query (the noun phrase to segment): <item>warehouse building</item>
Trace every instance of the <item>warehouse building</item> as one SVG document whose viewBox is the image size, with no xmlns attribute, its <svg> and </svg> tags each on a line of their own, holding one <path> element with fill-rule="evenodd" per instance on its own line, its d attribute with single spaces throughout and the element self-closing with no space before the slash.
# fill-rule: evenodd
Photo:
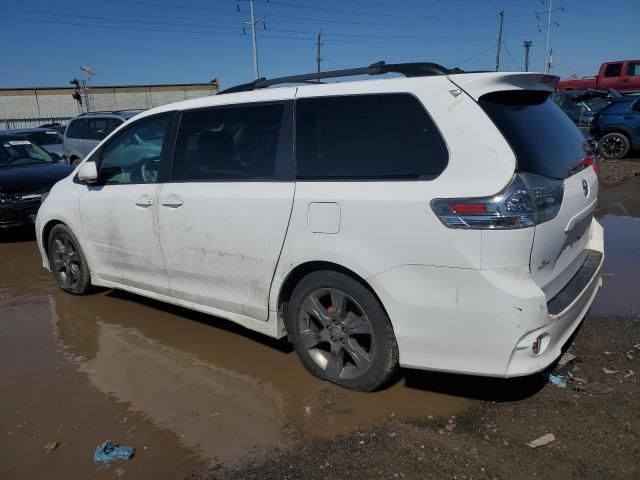
<svg viewBox="0 0 640 480">
<path fill-rule="evenodd" d="M 82 90 L 83 106 L 73 98 L 75 87 L 69 87 L 13 88 L 0 89 L 0 129 L 9 128 L 31 127 L 50 122 L 59 122 L 64 124 L 67 119 L 85 111 L 87 102 Z M 149 85 L 105 86 L 92 87 L 87 90 L 88 102 L 91 111 L 109 111 L 139 109 L 146 109 L 173 102 L 216 94 L 219 88 L 218 79 L 206 83 Z"/>
</svg>

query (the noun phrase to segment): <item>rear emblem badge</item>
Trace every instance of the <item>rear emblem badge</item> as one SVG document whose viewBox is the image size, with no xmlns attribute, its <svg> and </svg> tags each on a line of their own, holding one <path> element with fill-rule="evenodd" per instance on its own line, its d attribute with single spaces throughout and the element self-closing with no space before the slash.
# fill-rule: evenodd
<svg viewBox="0 0 640 480">
<path fill-rule="evenodd" d="M 585 197 L 587 197 L 589 193 L 589 189 L 587 181 L 583 179 L 582 182 L 582 186 Z"/>
</svg>

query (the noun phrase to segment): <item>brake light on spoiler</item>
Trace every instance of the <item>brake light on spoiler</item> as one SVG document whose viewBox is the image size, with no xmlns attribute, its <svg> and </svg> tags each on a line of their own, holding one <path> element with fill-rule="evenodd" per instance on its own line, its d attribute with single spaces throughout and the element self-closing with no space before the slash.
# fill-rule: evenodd
<svg viewBox="0 0 640 480">
<path fill-rule="evenodd" d="M 476 198 L 434 199 L 431 203 L 431 208 L 446 227 L 459 229 L 476 229 L 485 230 L 526 228 L 551 220 L 558 214 L 564 195 L 564 181 L 531 174 L 516 174 L 508 187 L 502 192 L 493 196 Z"/>
</svg>

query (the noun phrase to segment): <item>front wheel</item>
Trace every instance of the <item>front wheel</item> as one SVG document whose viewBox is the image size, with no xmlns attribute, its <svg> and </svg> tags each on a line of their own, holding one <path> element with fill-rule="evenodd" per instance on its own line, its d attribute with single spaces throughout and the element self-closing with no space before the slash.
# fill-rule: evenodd
<svg viewBox="0 0 640 480">
<path fill-rule="evenodd" d="M 63 290 L 70 293 L 79 295 L 87 293 L 91 287 L 90 276 L 90 272 L 82 251 L 76 238 L 70 229 L 65 225 L 61 224 L 54 226 L 49 236 L 48 247 L 48 254 L 50 266 L 55 276 L 59 287 Z"/>
<path fill-rule="evenodd" d="M 373 293 L 361 283 L 347 275 L 332 271 L 318 271 L 305 276 L 294 290 L 287 313 L 287 326 L 296 351 L 304 366 L 314 375 L 353 390 L 372 391 L 384 385 L 392 377 L 398 366 L 398 349 L 392 326 L 386 313 Z"/>
<path fill-rule="evenodd" d="M 621 159 L 627 155 L 630 149 L 630 141 L 624 134 L 617 132 L 613 132 L 603 135 L 598 142 L 598 147 L 600 155 L 606 160 Z"/>
</svg>

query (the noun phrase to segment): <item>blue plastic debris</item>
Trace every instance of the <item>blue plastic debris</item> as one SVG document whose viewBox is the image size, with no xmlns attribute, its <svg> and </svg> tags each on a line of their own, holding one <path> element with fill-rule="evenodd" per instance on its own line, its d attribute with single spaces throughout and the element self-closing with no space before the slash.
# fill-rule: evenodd
<svg viewBox="0 0 640 480">
<path fill-rule="evenodd" d="M 567 386 L 565 377 L 561 375 L 555 375 L 551 374 L 550 376 L 549 374 L 549 382 L 560 388 L 566 388 Z"/>
<path fill-rule="evenodd" d="M 109 440 L 107 440 L 96 448 L 94 455 L 94 464 L 107 464 L 114 461 L 118 461 L 129 460 L 135 453 L 135 447 L 115 445 Z"/>
</svg>

